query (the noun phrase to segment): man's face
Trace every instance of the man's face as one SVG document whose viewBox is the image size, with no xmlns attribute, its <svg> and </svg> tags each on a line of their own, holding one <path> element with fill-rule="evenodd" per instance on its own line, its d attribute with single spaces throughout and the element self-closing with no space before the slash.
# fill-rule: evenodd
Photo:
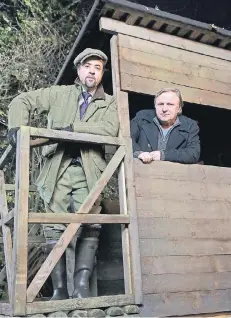
<svg viewBox="0 0 231 318">
<path fill-rule="evenodd" d="M 81 83 L 86 86 L 89 91 L 94 90 L 96 89 L 98 85 L 101 81 L 103 74 L 104 65 L 102 60 L 92 57 L 91 57 L 82 63 L 77 69 L 78 76 Z"/>
<path fill-rule="evenodd" d="M 170 126 L 174 124 L 181 108 L 180 107 L 180 101 L 176 93 L 172 92 L 166 92 L 157 97 L 155 105 L 157 117 L 161 124 L 165 125 L 166 126 Z"/>
</svg>

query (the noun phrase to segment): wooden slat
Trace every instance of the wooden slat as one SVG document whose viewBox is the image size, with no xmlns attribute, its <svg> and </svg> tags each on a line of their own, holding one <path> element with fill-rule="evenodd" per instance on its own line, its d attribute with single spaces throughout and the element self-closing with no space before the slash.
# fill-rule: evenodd
<svg viewBox="0 0 231 318">
<path fill-rule="evenodd" d="M 143 317 L 149 316 L 150 317 L 162 317 L 169 316 L 178 315 L 182 318 L 182 311 L 184 315 L 191 314 L 214 313 L 218 312 L 230 311 L 231 309 L 231 289 L 227 290 L 202 291 L 194 292 L 168 293 L 149 295 L 144 295 L 144 303 L 140 315 Z M 202 317 L 201 315 L 198 317 Z"/>
<path fill-rule="evenodd" d="M 118 46 L 118 40 L 116 36 L 113 36 L 110 42 L 111 48 L 112 71 L 113 85 L 113 91 L 115 98 L 117 106 L 120 125 L 119 136 L 130 136 L 129 112 L 128 101 L 128 97 L 126 93 L 120 91 L 120 86 L 119 69 Z M 129 230 L 126 226 L 122 226 L 122 230 L 123 262 L 125 293 L 128 295 L 132 294 L 133 289 L 132 282 L 131 257 L 130 246 Z M 128 214 L 127 208 L 127 197 L 125 189 L 124 170 L 124 163 L 121 163 L 119 167 L 118 176 L 119 195 L 120 201 L 120 211 L 126 215 Z"/>
<path fill-rule="evenodd" d="M 12 298 L 12 271 L 13 267 L 12 258 L 12 238 L 11 231 L 10 227 L 3 223 L 2 225 L 2 229 L 4 246 L 4 253 L 6 268 L 7 278 L 7 282 L 9 299 L 11 300 Z M 5 185 L 4 174 L 2 170 L 0 172 L 0 208 L 1 218 L 4 222 L 6 217 L 8 216 L 8 211 L 6 195 L 5 189 Z"/>
<path fill-rule="evenodd" d="M 199 273 L 199 274 L 203 273 L 226 272 L 231 272 L 231 255 L 213 255 L 211 256 L 162 256 L 152 257 L 146 256 L 141 258 L 142 272 L 143 275 L 166 274 L 174 274 Z"/>
<path fill-rule="evenodd" d="M 229 168 L 212 166 L 200 165 L 185 165 L 176 163 L 157 161 L 152 163 L 148 165 L 143 164 L 140 160 L 136 159 L 134 161 L 135 175 L 136 179 L 149 177 L 153 177 L 155 179 L 171 180 L 192 181 L 198 182 L 209 183 L 224 184 L 231 185 L 231 169 Z"/>
<path fill-rule="evenodd" d="M 210 219 L 231 220 L 231 202 L 226 200 L 222 201 L 212 200 L 208 201 L 202 200 L 181 200 L 183 199 L 178 197 L 169 199 L 167 198 L 145 198 L 139 197 L 141 198 L 137 198 L 137 211 L 139 217 L 149 218 L 156 217 L 169 218 L 174 219 L 174 218 L 197 219 Z"/>
<path fill-rule="evenodd" d="M 142 283 L 141 274 L 140 255 L 140 251 L 138 231 L 138 221 L 136 207 L 136 203 L 135 186 L 133 176 L 133 158 L 132 143 L 131 138 L 127 137 L 126 140 L 126 145 L 125 147 L 126 151 L 125 160 L 124 158 L 126 181 L 127 199 L 128 209 L 130 217 L 129 233 L 130 239 L 132 273 L 133 291 L 135 295 L 135 304 L 142 304 Z"/>
<path fill-rule="evenodd" d="M 161 57 L 165 57 L 173 60 L 172 63 L 177 62 L 175 71 L 177 71 L 177 67 L 180 68 L 186 65 L 188 67 L 193 67 L 194 72 L 200 77 L 203 77 L 211 79 L 217 79 L 217 80 L 230 83 L 231 79 L 229 70 L 231 69 L 231 62 L 214 57 L 207 56 L 196 52 L 184 51 L 176 47 L 172 47 L 166 44 L 162 44 L 148 41 L 137 38 L 130 36 L 119 34 L 118 37 L 119 47 L 126 48 L 141 52 L 150 53 L 155 59 L 157 56 Z M 163 63 L 160 65 L 164 69 L 164 65 L 168 60 L 163 59 Z M 149 63 L 155 63 L 155 61 L 149 59 Z M 142 64 L 147 64 L 146 60 L 142 60 Z M 150 64 L 154 66 L 158 66 L 158 64 Z M 212 71 L 216 69 L 216 72 Z M 168 69 L 170 69 L 167 64 Z M 186 68 L 184 70 L 186 73 Z M 160 62 L 162 61 L 160 58 Z"/>
<path fill-rule="evenodd" d="M 174 239 L 170 240 L 166 239 L 140 239 L 140 246 L 141 256 L 150 256 L 183 255 L 196 255 L 200 256 L 211 255 L 218 255 L 231 254 L 231 241 L 227 240 L 199 239 L 188 239 L 185 238 L 181 239 Z"/>
<path fill-rule="evenodd" d="M 174 25 L 170 25 L 170 24 L 166 26 L 165 31 L 167 33 L 171 34 L 176 28 L 176 26 Z"/>
<path fill-rule="evenodd" d="M 144 28 L 137 26 L 129 26 L 122 22 L 113 20 L 105 17 L 101 17 L 100 22 L 100 30 L 106 32 L 114 34 L 120 33 L 151 41 L 151 42 L 155 42 L 170 45 L 168 46 L 178 47 L 184 50 L 188 51 L 197 52 L 205 55 L 217 57 L 226 60 L 231 61 L 231 52 L 223 49 L 213 47 L 205 44 L 199 43 L 189 40 L 180 38 L 176 36 L 166 34 L 156 31 L 152 30 L 148 30 Z"/>
<path fill-rule="evenodd" d="M 146 79 L 150 79 L 162 81 L 166 82 L 169 86 L 173 86 L 176 84 L 182 85 L 188 87 L 193 87 L 198 89 L 203 90 L 225 94 L 231 96 L 231 84 L 208 79 L 198 77 L 191 68 L 191 75 L 185 74 L 183 69 L 181 68 L 182 72 L 181 74 L 173 70 L 166 70 L 161 67 L 161 62 L 158 67 L 154 67 L 149 65 L 143 65 L 134 61 L 134 56 L 136 52 L 127 49 L 123 49 L 123 59 L 121 59 L 121 70 L 122 74 L 125 73 L 133 76 L 133 75 L 142 77 Z M 138 52 L 141 59 L 140 62 L 145 61 L 149 64 L 147 54 Z M 158 63 L 158 56 L 154 63 Z M 165 69 L 166 68 L 169 64 L 165 65 Z M 190 68 L 186 71 L 186 72 L 190 71 Z M 130 55 L 130 61 L 128 60 Z M 171 62 L 170 58 L 168 62 Z"/>
<path fill-rule="evenodd" d="M 118 53 L 118 40 L 116 36 L 113 36 L 110 41 L 111 51 L 112 70 L 113 88 L 113 94 L 115 98 L 117 105 L 118 114 L 120 125 L 119 132 L 119 136 L 124 136 L 122 137 L 130 136 L 130 123 L 129 116 L 128 99 L 128 95 L 120 90 L 119 62 Z"/>
<path fill-rule="evenodd" d="M 68 245 L 77 231 L 81 224 L 75 223 L 70 223 L 67 228 L 60 238 L 57 243 L 36 275 L 28 288 L 27 293 L 27 301 L 32 302 L 41 288 L 47 278 L 65 250 Z M 121 146 L 117 151 L 102 174 L 100 178 L 96 183 L 83 203 L 79 209 L 78 213 L 88 213 L 113 174 L 117 168 L 123 158 L 125 154 L 124 147 Z"/>
<path fill-rule="evenodd" d="M 157 30 L 159 30 L 164 23 L 165 22 L 161 20 L 157 20 L 153 26 L 152 29 Z"/>
<path fill-rule="evenodd" d="M 143 285 L 143 290 L 144 294 L 154 294 L 166 292 L 183 292 L 203 290 L 204 291 L 212 291 L 218 289 L 231 289 L 231 272 L 225 272 L 221 273 L 206 273 L 184 274 L 175 274 L 153 275 L 142 275 Z"/>
<path fill-rule="evenodd" d="M 148 198 L 152 197 L 153 198 L 174 199 L 178 197 L 183 201 L 188 200 L 207 200 L 205 201 L 216 200 L 214 199 L 221 201 L 226 200 L 230 202 L 230 197 L 231 185 L 224 184 L 206 183 L 190 181 L 171 180 L 165 181 L 167 180 L 157 179 L 152 183 L 147 183 L 147 178 L 140 178 L 138 182 L 136 179 L 136 196 L 139 197 Z M 180 197 L 178 196 L 180 192 Z"/>
<path fill-rule="evenodd" d="M 13 311 L 14 315 L 25 315 L 26 311 L 26 299 L 27 277 L 27 265 L 28 227 L 28 208 L 29 186 L 29 161 L 30 151 L 29 142 L 30 140 L 29 127 L 22 126 L 18 132 L 17 143 L 16 166 L 16 177 L 15 206 L 14 229 L 13 256 L 13 269 L 12 267 L 13 275 L 12 297 Z"/>
<path fill-rule="evenodd" d="M 139 217 L 139 236 L 142 240 L 142 238 L 171 238 L 169 239 L 178 238 L 191 238 L 214 239 L 227 240 L 231 239 L 231 219 L 227 220 L 207 219 L 179 219 L 157 218 L 155 217 L 151 218 Z"/>
<path fill-rule="evenodd" d="M 73 141 L 81 143 L 81 142 L 86 143 L 102 144 L 117 145 L 123 145 L 123 141 L 117 137 L 105 136 L 91 134 L 81 133 L 62 131 L 55 130 L 49 129 L 38 128 L 30 127 L 30 132 L 31 136 L 36 137 L 42 137 L 48 138 L 52 140 L 56 140 Z"/>
<path fill-rule="evenodd" d="M 207 105 L 222 108 L 231 109 L 230 100 L 230 96 L 218 93 L 192 88 L 174 84 L 174 88 L 178 88 L 181 92 L 183 96 L 184 101 L 192 103 Z M 168 87 L 170 83 L 163 81 L 159 81 L 137 76 L 130 75 L 123 73 L 121 75 L 121 86 L 123 90 L 128 91 L 145 94 L 151 95 L 155 95 L 156 92 L 164 87 Z"/>
<path fill-rule="evenodd" d="M 201 37 L 200 42 L 208 44 L 212 44 L 216 39 L 217 38 L 215 34 L 214 35 L 208 34 L 204 34 L 202 38 Z"/>
<path fill-rule="evenodd" d="M 71 299 L 55 301 L 35 301 L 37 302 L 27 304 L 27 315 L 30 315 L 38 313 L 48 313 L 61 310 L 64 311 L 69 311 L 77 309 L 85 309 L 104 308 L 114 306 L 122 306 L 132 304 L 134 304 L 134 296 L 118 295 L 114 295 L 112 296 L 106 296 L 96 297 L 84 299 Z"/>
<path fill-rule="evenodd" d="M 4 166 L 6 161 L 9 157 L 10 156 L 15 152 L 15 150 L 10 144 L 6 149 L 2 155 L 0 159 L 0 168 L 1 170 Z"/>
<path fill-rule="evenodd" d="M 130 15 L 126 20 L 126 24 L 130 25 L 134 25 L 137 20 L 139 17 L 139 15 L 137 14 L 130 14 Z"/>
<path fill-rule="evenodd" d="M 128 227 L 124 226 L 122 226 L 122 242 L 123 262 L 124 280 L 125 284 L 124 285 L 125 290 L 125 294 L 132 294 L 132 282 L 131 255 L 130 246 L 129 231 Z M 119 167 L 118 176 L 119 198 L 120 210 L 122 214 L 127 215 L 128 215 L 127 202 L 126 188 L 124 163 L 122 162 Z"/>
<path fill-rule="evenodd" d="M 146 27 L 147 26 L 149 22 L 153 20 L 153 16 L 152 18 L 149 14 L 148 16 L 144 16 L 141 21 L 140 24 L 140 26 Z"/>
<path fill-rule="evenodd" d="M 197 40 L 195 39 L 198 38 L 201 34 L 201 30 L 193 30 L 193 32 L 189 35 L 189 39 L 193 40 Z"/>
<path fill-rule="evenodd" d="M 129 216 L 123 215 L 114 215 L 92 214 L 85 214 L 79 215 L 81 214 L 59 213 L 31 213 L 30 211 L 29 216 L 29 223 L 43 223 L 41 224 L 51 223 L 59 224 L 70 223 L 94 224 L 98 223 L 101 224 L 113 224 L 111 223 L 120 224 L 129 224 Z"/>
<path fill-rule="evenodd" d="M 114 19 L 119 20 L 122 15 L 124 14 L 124 12 L 119 10 L 120 9 L 116 9 L 113 14 L 112 17 Z"/>
</svg>

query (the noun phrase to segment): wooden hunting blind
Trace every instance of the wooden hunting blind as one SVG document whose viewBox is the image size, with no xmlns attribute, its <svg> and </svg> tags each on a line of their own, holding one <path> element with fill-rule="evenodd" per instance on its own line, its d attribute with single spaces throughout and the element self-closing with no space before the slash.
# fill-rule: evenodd
<svg viewBox="0 0 231 318">
<path fill-rule="evenodd" d="M 120 130 L 118 138 L 72 133 L 25 127 L 21 127 L 17 149 L 17 163 L 15 197 L 15 209 L 8 213 L 5 191 L 13 187 L 5 184 L 2 171 L 0 182 L 1 223 L 3 235 L 9 298 L 9 303 L 0 303 L 0 315 L 23 315 L 37 313 L 47 313 L 61 308 L 65 310 L 117 306 L 132 304 L 142 305 L 141 316 L 168 316 L 223 312 L 231 309 L 231 168 L 206 165 L 184 165 L 167 162 L 154 162 L 148 166 L 132 158 L 129 111 L 134 106 L 128 103 L 130 94 L 141 94 L 144 99 L 148 95 L 154 96 L 159 89 L 166 87 L 174 87 L 180 89 L 185 102 L 190 103 L 191 108 L 202 105 L 227 111 L 230 117 L 231 101 L 231 32 L 214 26 L 184 18 L 127 1 L 116 0 L 96 1 L 65 63 L 56 80 L 56 84 L 71 84 L 75 78 L 72 66 L 74 57 L 85 47 L 95 47 L 103 50 L 110 55 L 112 83 L 108 75 L 104 83 L 108 90 L 112 89 L 117 103 L 120 122 Z M 63 214 L 54 215 L 28 212 L 29 174 L 29 154 L 30 146 L 38 146 L 38 142 L 30 141 L 30 137 L 47 138 L 54 141 L 61 140 L 112 145 L 117 149 L 98 183 L 94 187 L 80 209 L 81 214 Z M 103 296 L 86 299 L 71 299 L 59 301 L 34 301 L 40 289 L 81 223 L 107 223 L 122 224 L 123 262 L 125 295 Z M 70 223 L 63 236 L 37 273 L 31 283 L 27 287 L 27 267 L 28 223 L 53 223 Z M 119 205 L 120 214 L 102 215 L 89 212 L 98 196 L 118 167 Z M 14 239 L 12 244 L 10 223 L 14 219 Z M 7 150 L 0 160 L 2 168 L 7 154 Z M 141 103 L 139 109 L 145 108 L 145 103 Z M 44 144 L 44 138 L 39 144 Z"/>
</svg>

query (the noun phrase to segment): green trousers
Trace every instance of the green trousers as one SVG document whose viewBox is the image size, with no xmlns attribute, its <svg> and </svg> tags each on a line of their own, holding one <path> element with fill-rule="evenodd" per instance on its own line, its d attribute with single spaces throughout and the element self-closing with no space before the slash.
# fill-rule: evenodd
<svg viewBox="0 0 231 318">
<path fill-rule="evenodd" d="M 53 213 L 72 213 L 77 211 L 87 196 L 89 192 L 88 188 L 85 174 L 83 168 L 79 165 L 70 165 L 58 179 L 54 191 L 53 195 L 49 204 L 46 204 L 46 212 Z M 62 224 L 45 224 L 43 227 L 44 235 L 47 240 L 57 240 L 62 234 L 66 229 L 66 225 Z"/>
</svg>

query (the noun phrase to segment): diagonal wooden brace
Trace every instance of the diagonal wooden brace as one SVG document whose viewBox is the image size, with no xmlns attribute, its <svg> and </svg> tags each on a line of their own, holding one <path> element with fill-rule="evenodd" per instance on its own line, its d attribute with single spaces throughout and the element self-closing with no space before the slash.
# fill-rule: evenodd
<svg viewBox="0 0 231 318">
<path fill-rule="evenodd" d="M 68 226 L 47 258 L 34 278 L 31 283 L 27 290 L 27 302 L 32 302 L 35 298 L 41 288 L 55 266 L 64 252 L 70 242 L 81 225 L 80 223 L 72 223 L 68 225 Z M 83 203 L 77 213 L 87 214 L 90 210 L 115 171 L 124 157 L 125 153 L 124 146 L 120 146 L 105 169 L 100 178 L 96 183 Z"/>
</svg>

